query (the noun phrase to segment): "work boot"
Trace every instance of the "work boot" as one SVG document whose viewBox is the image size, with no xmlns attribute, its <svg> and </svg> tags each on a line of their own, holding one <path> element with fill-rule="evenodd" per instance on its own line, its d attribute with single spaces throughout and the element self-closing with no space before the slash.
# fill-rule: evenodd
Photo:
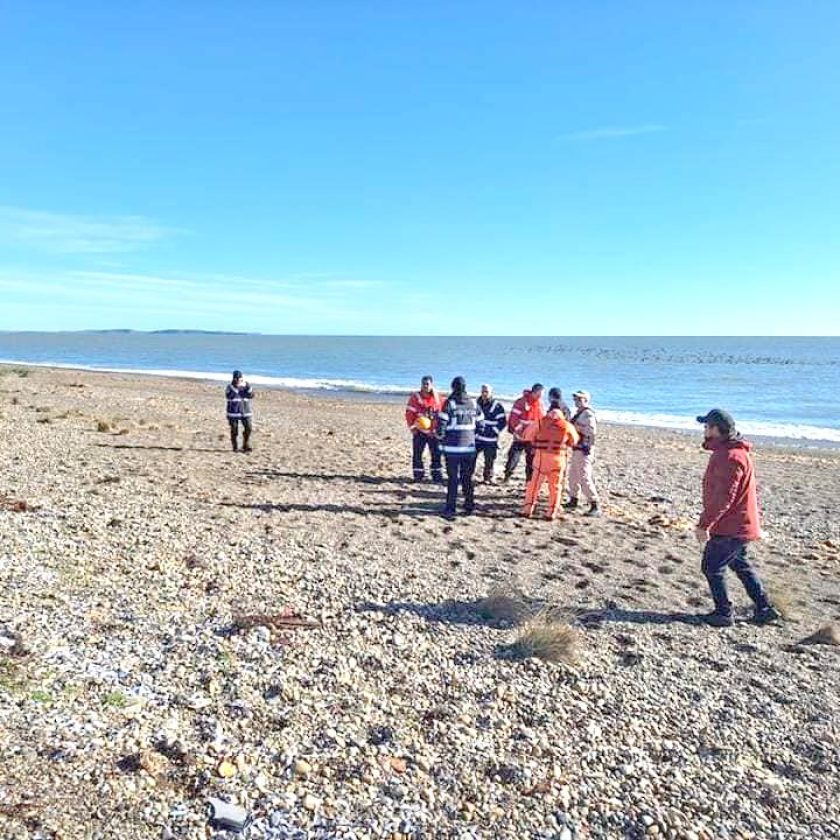
<svg viewBox="0 0 840 840">
<path fill-rule="evenodd" d="M 701 620 L 706 624 L 713 627 L 722 628 L 733 626 L 734 622 L 731 614 L 725 614 L 715 611 L 701 616 Z"/>
<path fill-rule="evenodd" d="M 566 510 L 575 510 L 578 506 L 578 499 L 575 497 L 571 497 L 568 502 L 563 504 L 563 508 Z"/>
<path fill-rule="evenodd" d="M 761 609 L 756 609 L 754 614 L 753 621 L 755 623 L 762 626 L 778 621 L 783 618 L 776 608 L 768 604 L 767 606 Z"/>
<path fill-rule="evenodd" d="M 233 451 L 236 452 L 238 451 L 238 436 L 236 432 L 232 431 L 231 430 L 230 437 Z"/>
<path fill-rule="evenodd" d="M 592 502 L 588 511 L 583 516 L 594 518 L 600 518 L 602 515 L 598 502 Z"/>
<path fill-rule="evenodd" d="M 252 449 L 249 443 L 250 436 L 250 432 L 246 431 L 243 434 L 243 446 L 242 448 L 243 452 L 251 452 Z"/>
</svg>

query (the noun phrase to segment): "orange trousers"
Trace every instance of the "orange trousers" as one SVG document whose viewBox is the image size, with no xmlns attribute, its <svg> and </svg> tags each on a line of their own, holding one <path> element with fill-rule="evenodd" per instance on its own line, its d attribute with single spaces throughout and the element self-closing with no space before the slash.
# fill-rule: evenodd
<svg viewBox="0 0 840 840">
<path fill-rule="evenodd" d="M 550 471 L 539 470 L 536 465 L 531 479 L 527 485 L 524 505 L 521 512 L 523 516 L 531 517 L 536 507 L 543 484 L 547 482 L 549 493 L 548 509 L 546 513 L 546 519 L 553 519 L 559 512 L 566 469 L 565 459 L 559 463 L 554 462 Z"/>
</svg>

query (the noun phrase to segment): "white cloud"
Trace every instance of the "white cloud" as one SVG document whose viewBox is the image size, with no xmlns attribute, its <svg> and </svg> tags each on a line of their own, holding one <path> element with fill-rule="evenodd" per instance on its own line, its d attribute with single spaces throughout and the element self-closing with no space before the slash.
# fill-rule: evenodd
<svg viewBox="0 0 840 840">
<path fill-rule="evenodd" d="M 659 124 L 643 124 L 628 126 L 609 126 L 573 132 L 561 135 L 561 139 L 566 140 L 578 141 L 601 140 L 636 136 L 664 132 L 668 130 L 667 126 Z"/>
<path fill-rule="evenodd" d="M 38 211 L 9 206 L 0 206 L 0 244 L 7 244 L 54 253 L 75 254 L 113 254 L 138 250 L 176 232 L 142 216 L 89 217 Z"/>
</svg>

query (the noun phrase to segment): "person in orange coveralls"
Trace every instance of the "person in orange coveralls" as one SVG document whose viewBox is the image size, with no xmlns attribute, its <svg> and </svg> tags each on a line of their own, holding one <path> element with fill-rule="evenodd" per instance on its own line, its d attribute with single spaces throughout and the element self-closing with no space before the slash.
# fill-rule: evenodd
<svg viewBox="0 0 840 840">
<path fill-rule="evenodd" d="M 560 389 L 552 388 L 549 392 L 550 407 L 546 415 L 538 422 L 529 424 L 522 432 L 522 439 L 533 445 L 534 457 L 533 474 L 526 488 L 525 502 L 521 514 L 527 518 L 533 515 L 540 493 L 542 485 L 547 482 L 549 487 L 549 502 L 545 518 L 551 520 L 556 518 L 560 505 L 569 449 L 579 443 L 579 435 L 574 426 L 566 419 Z"/>
<path fill-rule="evenodd" d="M 436 420 L 444 401 L 442 396 L 434 389 L 432 376 L 422 376 L 420 390 L 411 394 L 408 400 L 405 412 L 406 423 L 412 434 L 412 461 L 413 477 L 415 482 L 422 482 L 426 474 L 422 456 L 427 445 L 431 456 L 431 475 L 434 482 L 442 484 L 443 480 L 440 444 L 436 436 Z M 421 418 L 427 418 L 429 423 L 424 422 Z"/>
</svg>

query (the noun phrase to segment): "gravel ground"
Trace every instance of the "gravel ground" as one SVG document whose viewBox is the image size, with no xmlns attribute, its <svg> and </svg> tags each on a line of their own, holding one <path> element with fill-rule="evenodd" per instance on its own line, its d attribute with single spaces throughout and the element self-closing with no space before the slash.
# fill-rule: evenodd
<svg viewBox="0 0 840 840">
<path fill-rule="evenodd" d="M 769 540 L 754 551 L 761 572 L 792 618 L 762 629 L 745 620 L 724 631 L 699 626 L 694 615 L 710 608 L 692 532 L 705 460 L 697 436 L 605 426 L 596 470 L 608 515 L 600 521 L 571 515 L 556 523 L 517 519 L 523 483 L 479 488 L 477 517 L 441 520 L 441 488 L 407 483 L 409 448 L 400 405 L 318 398 L 278 391 L 258 394 L 253 454 L 229 452 L 220 387 L 202 383 L 81 372 L 0 368 L 0 419 L 4 457 L 0 486 L 0 832 L 2 838 L 393 838 L 834 838 L 840 835 L 840 683 L 837 645 L 798 643 L 819 628 L 840 620 L 840 475 L 837 452 L 758 447 L 757 466 Z M 481 600 L 490 592 L 507 592 L 530 611 L 550 609 L 578 630 L 576 660 L 554 663 L 523 655 L 514 643 L 522 629 Z M 244 807 L 250 822 L 238 833 L 217 827 L 210 819 L 211 798 Z M 743 591 L 732 582 L 744 619 L 749 615 Z"/>
</svg>

